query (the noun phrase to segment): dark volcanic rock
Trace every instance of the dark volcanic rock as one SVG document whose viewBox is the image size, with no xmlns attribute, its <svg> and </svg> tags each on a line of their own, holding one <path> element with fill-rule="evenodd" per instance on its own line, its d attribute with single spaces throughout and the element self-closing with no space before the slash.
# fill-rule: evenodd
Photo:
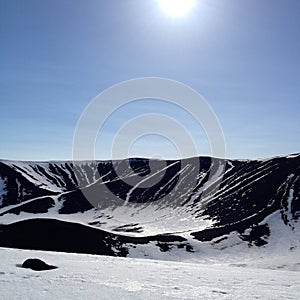
<svg viewBox="0 0 300 300">
<path fill-rule="evenodd" d="M 135 237 L 120 235 L 108 232 L 79 224 L 51 219 L 30 219 L 7 225 L 0 225 L 0 246 L 5 247 L 26 249 L 56 251 L 82 253 L 126 257 L 128 253 L 128 245 L 146 244 L 152 241 L 163 243 L 182 243 L 186 246 L 189 243 L 185 243 L 186 239 L 182 237 L 174 235 L 159 235 L 144 237 Z"/>
<path fill-rule="evenodd" d="M 223 176 L 222 182 L 219 190 L 214 193 L 208 203 L 203 207 L 204 211 L 204 215 L 208 215 L 215 221 L 214 226 L 201 231 L 190 234 L 200 241 L 210 241 L 215 238 L 228 234 L 234 231 L 243 232 L 247 229 L 252 228 L 261 222 L 267 217 L 276 211 L 281 211 L 282 215 L 282 220 L 286 225 L 290 224 L 287 215 L 288 213 L 295 221 L 299 213 L 300 201 L 299 195 L 300 183 L 300 155 L 290 158 L 275 158 L 264 161 L 245 161 L 247 162 L 233 161 L 235 167 Z M 264 244 L 264 240 L 257 240 L 256 243 L 250 238 L 249 242 L 253 243 L 258 246 Z M 254 236 L 261 232 L 258 228 L 253 231 Z M 291 211 L 289 211 L 288 204 L 290 201 Z M 241 237 L 246 241 L 246 236 Z"/>
<path fill-rule="evenodd" d="M 244 240 L 249 242 L 249 246 L 255 245 L 258 246 L 262 246 L 267 244 L 267 243 L 266 239 L 270 236 L 270 232 L 269 228 L 267 224 L 263 224 L 265 225 L 259 225 L 252 227 L 249 234 L 242 234 L 241 237 Z"/>
<path fill-rule="evenodd" d="M 39 259 L 35 258 L 31 258 L 24 261 L 22 265 L 22 268 L 27 268 L 31 269 L 35 271 L 40 271 L 56 269 L 58 267 L 50 265 L 49 265 L 43 261 Z"/>
</svg>

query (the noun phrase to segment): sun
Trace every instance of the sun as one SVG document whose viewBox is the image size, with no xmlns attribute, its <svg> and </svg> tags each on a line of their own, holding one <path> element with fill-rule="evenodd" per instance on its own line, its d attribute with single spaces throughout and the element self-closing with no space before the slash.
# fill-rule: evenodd
<svg viewBox="0 0 300 300">
<path fill-rule="evenodd" d="M 196 4 L 196 0 L 158 0 L 162 10 L 168 15 L 172 17 L 181 17 L 187 15 L 192 9 L 195 5 Z"/>
</svg>

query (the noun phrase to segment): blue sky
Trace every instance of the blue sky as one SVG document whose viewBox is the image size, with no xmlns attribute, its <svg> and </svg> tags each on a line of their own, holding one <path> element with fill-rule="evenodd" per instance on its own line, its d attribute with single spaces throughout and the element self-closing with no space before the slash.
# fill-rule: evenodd
<svg viewBox="0 0 300 300">
<path fill-rule="evenodd" d="M 183 18 L 172 19 L 163 13 L 156 0 L 89 0 L 85 1 L 61 0 L 26 0 L 0 0 L 0 75 L 1 127 L 0 158 L 26 160 L 71 159 L 73 134 L 79 117 L 92 99 L 105 89 L 121 81 L 145 76 L 170 78 L 184 83 L 196 90 L 207 100 L 219 119 L 224 132 L 227 148 L 227 156 L 231 158 L 255 158 L 300 152 L 300 29 L 300 1 L 293 0 L 199 0 L 191 13 Z M 134 114 L 153 112 L 154 106 L 149 99 L 145 102 L 117 112 L 107 124 L 102 133 L 105 138 L 97 143 L 97 159 L 108 158 L 107 146 L 114 134 L 113 129 Z M 168 112 L 188 127 L 197 143 L 199 155 L 210 155 L 209 145 L 202 131 L 184 113 L 157 104 L 158 112 Z M 155 136 L 137 142 L 131 154 L 145 156 L 162 152 L 163 156 L 174 156 L 171 143 Z"/>
</svg>

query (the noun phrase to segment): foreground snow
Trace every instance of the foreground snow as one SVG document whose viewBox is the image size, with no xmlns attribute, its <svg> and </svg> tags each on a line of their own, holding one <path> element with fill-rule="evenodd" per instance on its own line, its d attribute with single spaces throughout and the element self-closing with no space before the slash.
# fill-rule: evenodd
<svg viewBox="0 0 300 300">
<path fill-rule="evenodd" d="M 0 248 L 0 299 L 120 299 L 300 299 L 300 272 L 249 268 L 225 265 L 197 264 L 140 259 L 107 257 L 101 256 L 34 251 Z M 27 269 L 20 268 L 20 264 L 27 258 L 39 258 L 50 264 L 58 266 L 56 270 L 37 272 Z"/>
</svg>

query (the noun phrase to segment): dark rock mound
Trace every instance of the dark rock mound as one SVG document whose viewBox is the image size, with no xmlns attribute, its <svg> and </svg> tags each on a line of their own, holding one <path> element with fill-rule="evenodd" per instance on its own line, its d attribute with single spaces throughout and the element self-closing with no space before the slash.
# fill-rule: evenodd
<svg viewBox="0 0 300 300">
<path fill-rule="evenodd" d="M 257 246 L 263 246 L 267 244 L 266 238 L 267 239 L 270 235 L 270 230 L 267 224 L 263 224 L 265 225 L 260 225 L 252 226 L 249 234 L 243 234 L 241 235 L 241 239 L 249 242 L 248 246 L 252 246 L 253 244 Z"/>
<path fill-rule="evenodd" d="M 31 258 L 24 261 L 22 265 L 23 268 L 27 268 L 31 269 L 35 271 L 40 271 L 56 269 L 58 267 L 50 265 L 49 265 L 43 261 L 39 259 L 35 258 Z"/>
<path fill-rule="evenodd" d="M 30 219 L 6 225 L 0 225 L 0 246 L 4 247 L 24 249 L 81 253 L 126 257 L 128 253 L 128 247 L 140 244 L 147 244 L 150 242 L 156 242 L 174 244 L 187 244 L 187 240 L 181 236 L 171 235 L 161 235 L 141 237 L 136 237 L 121 235 L 79 224 L 52 219 Z"/>
</svg>

